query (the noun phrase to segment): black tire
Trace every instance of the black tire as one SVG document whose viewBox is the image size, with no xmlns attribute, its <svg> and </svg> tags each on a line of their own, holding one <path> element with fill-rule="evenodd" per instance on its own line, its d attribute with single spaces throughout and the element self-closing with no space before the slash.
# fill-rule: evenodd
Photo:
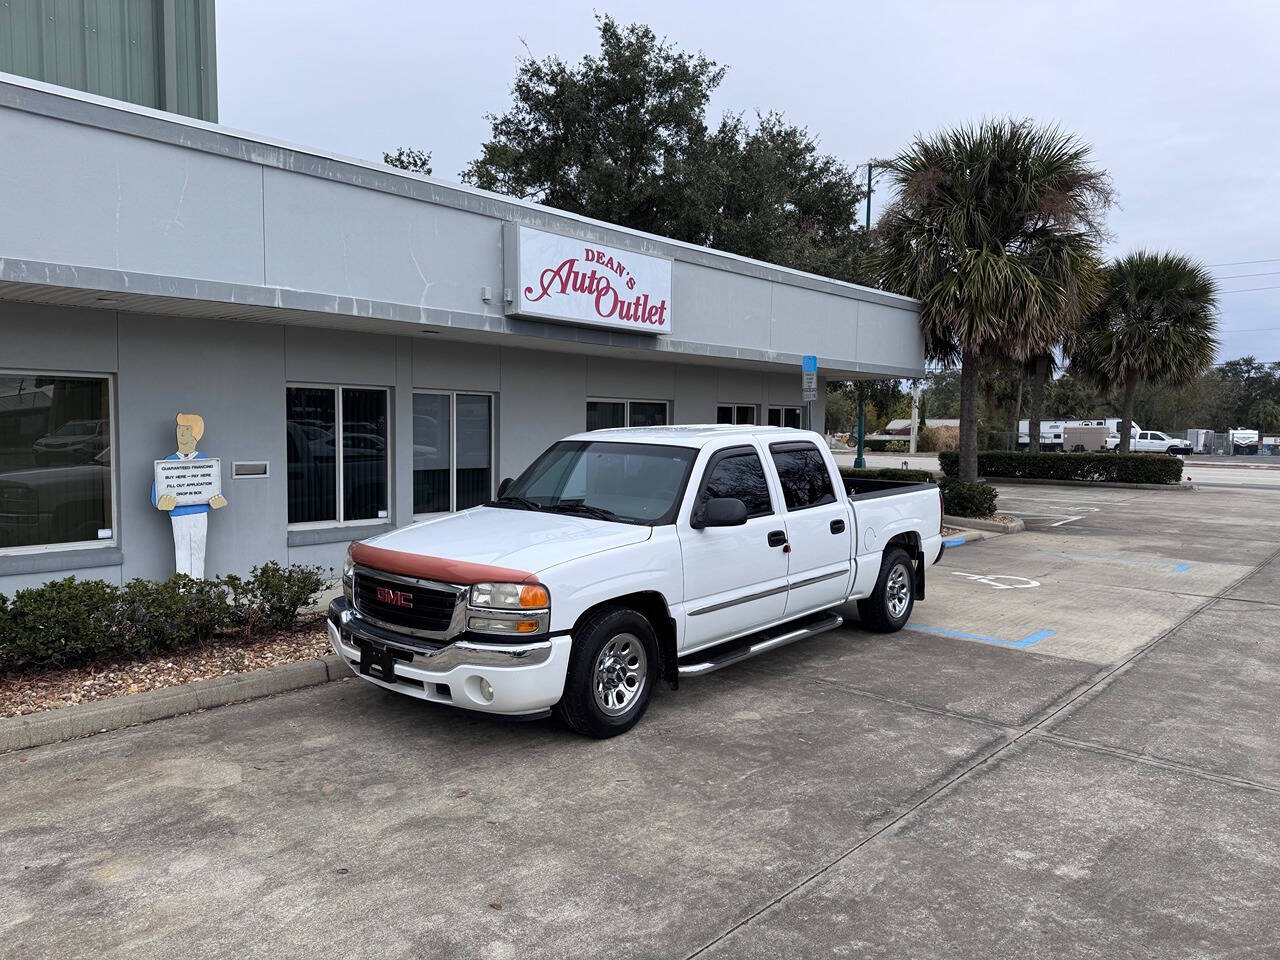
<svg viewBox="0 0 1280 960">
<path fill-rule="evenodd" d="M 556 708 L 557 714 L 569 728 L 582 735 L 602 739 L 625 733 L 639 721 L 647 708 L 659 667 L 656 635 L 649 621 L 635 610 L 621 607 L 606 607 L 590 615 L 574 633 L 563 696 Z M 597 667 L 607 672 L 607 678 L 597 683 Z"/>
<path fill-rule="evenodd" d="M 861 622 L 869 630 L 886 633 L 899 631 L 909 620 L 914 604 L 915 567 L 912 556 L 904 549 L 895 547 L 884 554 L 875 588 L 871 596 L 858 601 L 857 606 Z M 900 601 L 902 585 L 895 576 L 895 571 L 900 568 L 905 577 L 905 606 Z M 890 579 L 894 579 L 895 599 L 890 597 Z"/>
</svg>

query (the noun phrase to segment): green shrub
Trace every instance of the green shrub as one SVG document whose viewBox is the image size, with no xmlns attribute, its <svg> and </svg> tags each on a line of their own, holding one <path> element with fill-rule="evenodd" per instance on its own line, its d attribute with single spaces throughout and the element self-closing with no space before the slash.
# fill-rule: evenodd
<svg viewBox="0 0 1280 960">
<path fill-rule="evenodd" d="M 985 483 L 968 483 L 951 476 L 943 478 L 939 483 L 947 515 L 971 518 L 985 518 L 995 514 L 998 494 L 995 488 Z"/>
<path fill-rule="evenodd" d="M 905 453 L 909 451 L 909 442 L 904 440 L 894 440 L 886 443 L 884 447 L 884 452 L 897 453 Z"/>
<path fill-rule="evenodd" d="M 295 626 L 300 609 L 310 603 L 324 585 L 323 568 L 296 564 L 284 567 L 273 561 L 253 569 L 247 581 L 236 580 L 244 596 L 237 596 L 233 605 L 242 617 L 241 623 L 250 631 L 290 629 Z"/>
<path fill-rule="evenodd" d="M 20 669 L 41 666 L 66 666 L 102 658 L 178 650 L 208 641 L 218 632 L 234 626 L 247 632 L 293 628 L 299 612 L 324 586 L 320 567 L 270 563 L 254 568 L 249 578 L 227 577 L 203 580 L 177 575 L 163 582 L 136 579 L 121 587 L 98 580 L 63 579 L 18 592 L 11 600 L 0 595 L 0 669 Z"/>
<path fill-rule="evenodd" d="M 115 627 L 120 589 L 114 585 L 94 580 L 84 581 L 70 577 L 20 591 L 7 604 L 3 634 L 0 638 L 0 660 L 10 666 L 23 666 L 35 663 L 57 665 L 72 663 L 98 655 L 102 652 L 104 638 L 110 636 Z"/>
<path fill-rule="evenodd" d="M 1182 480 L 1183 461 L 1165 454 L 1047 453 L 980 451 L 978 455 L 978 468 L 980 476 L 1057 480 L 1078 480 L 1100 482 L 1175 484 Z M 948 477 L 959 476 L 959 454 L 954 451 L 942 451 L 938 455 L 941 468 Z"/>
<path fill-rule="evenodd" d="M 932 473 L 924 470 L 895 468 L 862 468 L 842 467 L 840 471 L 842 476 L 849 478 L 858 478 L 907 481 L 914 482 L 934 482 L 934 477 Z"/>
</svg>

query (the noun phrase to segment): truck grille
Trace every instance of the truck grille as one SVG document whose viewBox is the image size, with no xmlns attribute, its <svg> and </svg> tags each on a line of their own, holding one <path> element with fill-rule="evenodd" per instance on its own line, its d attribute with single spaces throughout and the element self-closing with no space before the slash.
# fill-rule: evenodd
<svg viewBox="0 0 1280 960">
<path fill-rule="evenodd" d="M 381 577 L 374 573 L 357 569 L 354 574 L 354 599 L 357 612 L 387 625 L 434 633 L 445 633 L 449 630 L 460 594 L 454 591 L 411 584 L 401 580 Z"/>
</svg>

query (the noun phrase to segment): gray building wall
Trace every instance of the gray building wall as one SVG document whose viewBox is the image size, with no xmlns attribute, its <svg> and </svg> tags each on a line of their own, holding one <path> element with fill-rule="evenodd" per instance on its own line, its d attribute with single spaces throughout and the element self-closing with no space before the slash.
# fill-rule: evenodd
<svg viewBox="0 0 1280 960">
<path fill-rule="evenodd" d="M 214 0 L 6 0 L 0 7 L 0 71 L 209 121 L 217 121 L 216 58 Z"/>
<path fill-rule="evenodd" d="M 287 310 L 300 321 L 418 334 L 424 327 L 527 346 L 556 343 L 661 359 L 702 358 L 793 367 L 805 353 L 817 354 L 824 375 L 921 375 L 924 353 L 914 301 L 620 228 L 464 187 L 437 182 L 372 164 L 334 158 L 197 124 L 174 122 L 0 81 L 0 140 L 13 148 L 0 152 L 0 180 L 8 184 L 9 211 L 0 222 L 0 280 L 117 292 L 130 309 L 256 319 Z M 656 336 L 526 320 L 504 316 L 502 228 L 506 221 L 673 260 L 673 335 Z"/>
</svg>

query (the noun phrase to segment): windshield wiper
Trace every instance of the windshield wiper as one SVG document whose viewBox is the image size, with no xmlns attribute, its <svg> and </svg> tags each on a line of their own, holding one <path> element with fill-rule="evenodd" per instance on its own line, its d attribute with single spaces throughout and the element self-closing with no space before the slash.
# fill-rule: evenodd
<svg viewBox="0 0 1280 960">
<path fill-rule="evenodd" d="M 555 512 L 578 513 L 597 519 L 608 521 L 620 521 L 618 515 L 608 509 L 579 502 L 560 502 L 548 508 Z"/>
<path fill-rule="evenodd" d="M 492 507 L 508 507 L 535 511 L 539 511 L 543 509 L 541 505 L 525 497 L 511 495 L 507 495 L 488 502 L 484 505 Z"/>
</svg>

